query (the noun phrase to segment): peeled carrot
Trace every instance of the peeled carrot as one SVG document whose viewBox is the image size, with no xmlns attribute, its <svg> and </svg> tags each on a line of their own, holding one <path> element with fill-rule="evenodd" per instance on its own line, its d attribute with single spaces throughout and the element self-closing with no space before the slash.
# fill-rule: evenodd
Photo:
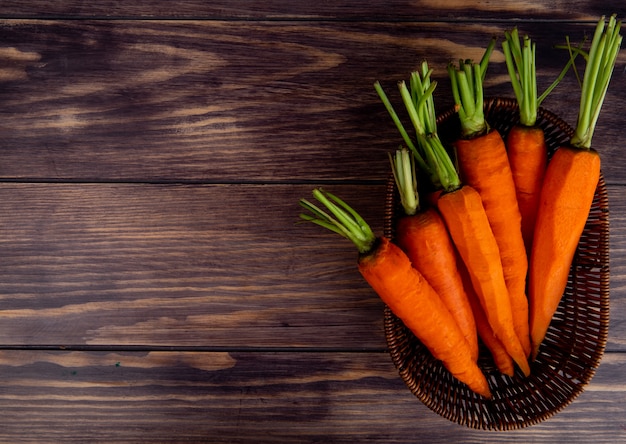
<svg viewBox="0 0 626 444">
<path fill-rule="evenodd" d="M 530 254 L 541 187 L 547 163 L 547 150 L 544 131 L 537 123 L 537 117 L 539 108 L 544 100 L 562 79 L 572 63 L 571 59 L 555 81 L 539 96 L 537 90 L 536 65 L 536 45 L 528 36 L 524 36 L 522 45 L 516 27 L 512 31 L 505 32 L 505 39 L 502 44 L 505 59 L 511 82 L 519 108 L 520 121 L 512 127 L 506 138 L 506 145 L 510 166 L 512 172 L 521 218 L 521 229 L 528 257 Z"/>
<path fill-rule="evenodd" d="M 511 377 L 514 377 L 514 364 L 511 357 L 502 343 L 496 336 L 487 318 L 474 289 L 467 269 L 461 260 L 458 260 L 458 268 L 466 293 L 469 302 L 474 316 L 477 332 L 480 339 L 489 351 L 496 366 L 500 372 Z"/>
<path fill-rule="evenodd" d="M 578 119 L 574 135 L 568 145 L 558 148 L 548 164 L 542 188 L 533 242 L 529 280 L 530 310 L 530 327 L 533 360 L 538 355 L 540 345 L 544 338 L 552 318 L 564 293 L 571 264 L 589 213 L 600 176 L 601 161 L 598 153 L 591 148 L 591 141 L 623 38 L 619 33 L 621 25 L 613 14 L 606 25 L 604 16 L 598 22 L 588 55 L 583 81 Z"/>
<path fill-rule="evenodd" d="M 449 65 L 449 71 L 453 93 L 459 112 L 463 136 L 454 143 L 461 176 L 464 182 L 477 190 L 481 198 L 500 253 L 502 270 L 504 274 L 514 328 L 527 358 L 531 352 L 528 319 L 528 299 L 526 295 L 526 280 L 528 268 L 528 258 L 521 230 L 521 216 L 517 200 L 515 185 L 504 141 L 498 131 L 489 127 L 484 117 L 482 83 L 490 51 L 489 47 L 479 65 L 466 60 L 458 70 Z"/>
<path fill-rule="evenodd" d="M 544 132 L 539 126 L 516 125 L 511 128 L 506 140 L 507 151 L 516 191 L 517 200 L 521 217 L 521 225 L 522 235 L 528 256 L 530 255 L 539 201 L 539 197 L 547 163 L 547 150 Z"/>
<path fill-rule="evenodd" d="M 395 156 L 390 156 L 392 169 L 405 214 L 396 222 L 395 241 L 407 255 L 416 269 L 420 272 L 439 295 L 463 333 L 470 347 L 473 359 L 478 360 L 478 338 L 473 314 L 458 269 L 455 249 L 444 222 L 434 207 L 420 208 L 415 165 L 412 156 L 405 147 L 396 151 Z"/>
<path fill-rule="evenodd" d="M 488 320 L 495 334 L 502 342 L 508 352 L 525 375 L 531 374 L 527 358 L 513 325 L 513 315 L 502 267 L 499 249 L 494 235 L 492 231 L 479 193 L 471 187 L 466 185 L 452 192 L 442 194 L 438 201 L 438 206 L 461 257 L 468 268 L 473 286 L 479 298 Z"/>
<path fill-rule="evenodd" d="M 474 360 L 469 346 L 455 320 L 436 292 L 419 271 L 414 268 L 406 254 L 397 246 L 384 237 L 376 237 L 367 224 L 356 212 L 336 196 L 317 189 L 312 193 L 332 214 L 327 213 L 303 198 L 299 203 L 314 215 L 300 215 L 304 220 L 311 221 L 334 231 L 352 240 L 359 250 L 358 268 L 361 274 L 382 300 L 430 351 L 435 358 L 441 361 L 451 374 L 475 392 L 487 398 L 492 396 L 486 378 Z"/>
<path fill-rule="evenodd" d="M 513 328 L 511 307 L 502 269 L 500 253 L 479 194 L 470 186 L 462 186 L 458 173 L 436 131 L 436 121 L 432 96 L 433 88 L 426 89 L 414 88 L 421 73 L 413 73 L 410 93 L 403 81 L 399 85 L 401 94 L 416 131 L 418 145 L 432 175 L 436 176 L 436 182 L 443 190 L 437 201 L 439 210 L 445 222 L 452 239 L 467 267 L 480 300 L 494 331 L 525 375 L 529 374 L 530 370 L 525 353 Z M 398 128 L 403 127 L 395 113 L 390 110 L 391 106 L 380 85 L 376 84 L 376 88 Z M 422 80 L 430 75 L 430 71 L 423 66 L 421 74 Z M 421 114 L 418 110 L 424 101 L 430 105 Z M 407 133 L 402 129 L 401 134 Z"/>
<path fill-rule="evenodd" d="M 537 97 L 537 90 L 535 56 L 536 45 L 525 35 L 522 48 L 516 27 L 510 32 L 505 33 L 506 38 L 502 45 L 509 74 L 520 112 L 520 122 L 512 127 L 506 139 L 506 146 L 515 187 L 518 204 L 521 217 L 521 231 L 528 256 L 529 256 L 535 223 L 540 190 L 547 163 L 547 151 L 543 129 L 536 125 L 537 113 L 540 102 Z"/>
<path fill-rule="evenodd" d="M 526 355 L 530 356 L 530 342 L 528 320 L 528 300 L 526 294 L 526 282 L 528 263 L 526 251 L 521 232 L 521 219 L 514 185 L 503 140 L 495 129 L 478 138 L 457 140 L 455 144 L 461 172 L 464 181 L 477 190 L 480 196 L 500 253 L 501 265 L 513 317 L 511 321 Z"/>
<path fill-rule="evenodd" d="M 596 151 L 579 149 L 563 146 L 556 151 L 548 167 L 542 191 L 532 254 L 529 292 L 531 296 L 531 305 L 530 328 L 533 347 L 533 357 L 537 356 L 539 345 L 543 340 L 552 317 L 557 308 L 566 285 L 571 263 L 581 234 L 587 219 L 599 178 L 600 170 L 600 157 Z"/>
<path fill-rule="evenodd" d="M 405 148 L 397 150 L 395 156 L 390 156 L 392 170 L 399 193 L 405 216 L 400 218 L 396 225 L 396 242 L 408 256 L 415 268 L 420 271 L 442 299 L 463 333 L 470 347 L 474 360 L 478 359 L 478 341 L 474 317 L 456 267 L 456 257 L 453 244 L 443 221 L 435 209 L 431 207 L 424 210 L 420 208 L 415 165 L 415 159 L 430 172 L 430 178 L 438 183 L 438 178 L 429 167 L 429 157 L 427 153 L 420 154 L 409 138 L 408 143 L 413 146 L 414 156 Z M 432 102 L 432 93 L 434 86 L 430 81 L 430 71 L 426 62 L 423 62 L 421 73 L 413 73 L 411 80 L 413 95 L 419 103 L 417 107 L 417 116 L 412 117 L 421 138 L 426 136 L 431 127 L 425 116 L 433 111 Z M 385 102 L 386 97 L 378 82 L 375 87 Z M 387 108 L 392 110 L 391 105 L 386 101 Z"/>
<path fill-rule="evenodd" d="M 465 383 L 475 392 L 487 398 L 491 395 L 485 376 L 477 365 L 465 338 L 451 315 L 434 290 L 412 265 L 404 253 L 383 237 L 377 254 L 363 257 L 359 264 L 359 270 L 363 276 L 389 307 L 430 351 L 435 358 L 439 359 L 456 378 Z"/>
<path fill-rule="evenodd" d="M 433 208 L 428 208 L 415 216 L 400 218 L 396 226 L 396 242 L 408 256 L 415 268 L 417 268 L 437 292 L 459 326 L 469 344 L 473 359 L 478 360 L 478 343 L 476 327 L 474 316 L 456 266 L 456 260 L 454 248 L 446 227 L 438 212 Z"/>
</svg>

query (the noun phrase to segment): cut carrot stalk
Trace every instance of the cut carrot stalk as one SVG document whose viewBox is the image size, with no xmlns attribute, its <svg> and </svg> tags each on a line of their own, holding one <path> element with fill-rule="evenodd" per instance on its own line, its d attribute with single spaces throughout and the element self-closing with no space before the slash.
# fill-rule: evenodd
<svg viewBox="0 0 626 444">
<path fill-rule="evenodd" d="M 529 281 L 530 311 L 530 328 L 533 360 L 537 357 L 540 345 L 544 339 L 550 323 L 564 292 L 572 261 L 589 213 L 600 176 L 601 159 L 597 152 L 591 148 L 591 141 L 623 38 L 619 33 L 621 25 L 613 14 L 607 24 L 604 16 L 598 21 L 587 57 L 582 86 L 579 113 L 574 135 L 568 144 L 557 149 L 548 164 L 542 188 L 532 248 Z"/>
<path fill-rule="evenodd" d="M 528 36 L 524 37 L 521 45 L 517 27 L 512 30 L 505 32 L 505 39 L 502 44 L 506 64 L 519 109 L 520 121 L 512 127 L 507 136 L 506 145 L 509 161 L 515 185 L 518 204 L 521 216 L 521 229 L 528 257 L 530 256 L 532 242 L 540 193 L 547 162 L 547 150 L 544 131 L 537 123 L 537 117 L 540 105 L 562 79 L 571 65 L 573 60 L 569 61 L 555 81 L 539 96 L 537 90 L 536 67 L 536 45 Z"/>
<path fill-rule="evenodd" d="M 504 278 L 499 250 L 479 194 L 470 186 L 461 184 L 458 172 L 437 134 L 436 121 L 432 96 L 433 86 L 420 97 L 420 88 L 414 88 L 410 93 L 404 82 L 399 82 L 399 89 L 415 130 L 419 154 L 427 163 L 430 174 L 436 177 L 432 184 L 438 186 L 443 190 L 437 201 L 440 213 L 445 222 L 452 239 L 469 271 L 475 291 L 479 296 L 482 306 L 495 333 L 505 346 L 508 352 L 526 376 L 530 370 L 525 352 L 513 327 L 510 301 Z M 429 105 L 421 116 L 419 111 L 421 101 L 428 101 Z M 383 101 L 389 103 L 378 82 L 376 88 Z M 421 79 L 429 76 L 430 71 L 423 65 Z M 420 73 L 412 73 L 412 86 L 419 80 Z M 397 126 L 401 126 L 396 114 L 390 113 Z"/>
<path fill-rule="evenodd" d="M 455 248 L 443 220 L 435 208 L 431 207 L 422 210 L 419 205 L 419 198 L 413 157 L 406 148 L 396 151 L 395 157 L 390 155 L 392 169 L 400 195 L 405 214 L 397 220 L 395 234 L 395 242 L 407 254 L 413 265 L 426 279 L 439 295 L 459 326 L 469 344 L 474 361 L 478 359 L 478 338 L 473 313 L 458 270 Z"/>
<path fill-rule="evenodd" d="M 358 268 L 362 276 L 390 309 L 415 335 L 428 349 L 436 359 L 440 360 L 453 376 L 467 385 L 470 389 L 486 398 L 491 398 L 491 392 L 487 380 L 475 361 L 467 341 L 453 317 L 436 292 L 419 271 L 413 267 L 407 255 L 397 246 L 384 237 L 376 237 L 368 225 L 355 211 L 339 198 L 329 193 L 317 189 L 312 192 L 316 199 L 322 203 L 330 213 L 323 210 L 309 201 L 302 199 L 299 203 L 313 214 L 302 214 L 301 218 L 327 228 L 351 240 L 359 250 Z"/>
<path fill-rule="evenodd" d="M 520 211 L 518 205 L 515 185 L 504 141 L 498 131 L 490 128 L 484 117 L 483 106 L 483 90 L 482 85 L 489 56 L 496 40 L 492 40 L 480 64 L 467 60 L 462 62 L 458 70 L 450 63 L 449 71 L 455 103 L 458 108 L 463 136 L 454 143 L 456 150 L 460 173 L 463 181 L 478 191 L 499 249 L 514 328 L 527 358 L 531 352 L 528 319 L 528 299 L 526 295 L 526 281 L 528 269 L 528 258 L 522 234 Z"/>
</svg>

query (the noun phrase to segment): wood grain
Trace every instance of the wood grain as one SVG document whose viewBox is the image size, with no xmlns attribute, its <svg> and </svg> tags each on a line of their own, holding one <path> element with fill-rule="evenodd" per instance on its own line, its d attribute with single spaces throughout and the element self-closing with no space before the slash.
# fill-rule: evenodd
<svg viewBox="0 0 626 444">
<path fill-rule="evenodd" d="M 626 407 L 623 401 L 626 378 L 622 369 L 626 363 L 624 354 L 609 354 L 586 390 L 576 401 L 550 420 L 529 428 L 503 433 L 486 432 L 462 427 L 441 418 L 426 408 L 406 389 L 385 353 L 298 353 L 64 352 L 2 351 L 0 355 L 0 376 L 3 381 L 0 403 L 2 411 L 0 438 L 3 442 L 30 441 L 82 442 L 86 441 L 113 442 L 301 443 L 306 442 L 351 443 L 355 442 L 416 443 L 416 436 L 431 437 L 430 442 L 486 443 L 547 442 L 554 436 L 575 443 L 597 442 L 614 444 L 626 438 L 623 423 Z M 382 427 L 381 418 L 385 419 L 388 427 Z"/>
<path fill-rule="evenodd" d="M 226 0 L 206 2 L 199 0 L 184 0 L 173 3 L 166 0 L 152 0 L 137 2 L 117 2 L 93 1 L 88 3 L 78 0 L 67 0 L 60 2 L 37 0 L 27 2 L 5 0 L 1 14 L 5 17 L 76 17 L 80 18 L 97 17 L 109 18 L 130 17 L 146 19 L 164 17 L 182 19 L 204 18 L 209 19 L 238 19 L 273 20 L 300 19 L 317 20 L 321 19 L 360 20 L 436 20 L 503 19 L 539 19 L 551 21 L 560 20 L 596 20 L 600 15 L 615 12 L 623 16 L 624 4 L 618 0 L 603 1 L 600 6 L 595 2 L 581 0 L 565 1 L 511 0 L 469 2 L 460 0 L 442 2 L 434 0 L 399 0 L 358 2 L 342 1 L 314 3 L 283 0 L 260 1 L 256 0 Z"/>
<path fill-rule="evenodd" d="M 277 346 L 384 347 L 382 332 L 382 305 L 356 272 L 356 248 L 312 226 L 297 225 L 299 197 L 309 197 L 312 187 L 242 185 L 215 186 L 94 184 L 5 184 L 0 187 L 0 243 L 4 256 L 0 270 L 0 293 L 3 321 L 0 325 L 0 344 L 137 344 L 219 346 Z M 355 200 L 374 228 L 381 233 L 384 186 L 336 188 L 348 199 Z M 364 192 L 368 198 L 355 199 Z"/>
<path fill-rule="evenodd" d="M 384 180 L 388 173 L 386 153 L 402 142 L 371 84 L 379 79 L 397 104 L 401 107 L 394 85 L 427 57 L 440 81 L 436 102 L 442 111 L 452 105 L 445 67 L 452 58 L 479 58 L 491 35 L 500 35 L 510 24 L 493 22 L 471 24 L 335 22 L 273 23 L 209 21 L 71 21 L 7 20 L 0 22 L 0 67 L 8 66 L 0 76 L 1 115 L 0 178 L 27 180 L 261 182 L 323 180 Z M 519 30 L 530 33 L 539 44 L 540 88 L 550 84 L 567 59 L 566 52 L 551 48 L 568 36 L 577 41 L 594 28 L 588 24 L 560 24 L 558 33 L 542 24 L 527 23 Z M 594 142 L 606 161 L 621 151 L 617 142 L 624 117 L 617 111 L 626 100 L 626 89 L 617 87 L 626 80 L 625 56 L 621 54 Z M 569 92 L 576 86 L 573 74 L 545 101 L 545 106 L 574 126 L 578 96 Z M 512 96 L 500 50 L 493 55 L 485 94 Z M 605 175 L 612 184 L 626 176 L 623 162 L 605 162 Z"/>
</svg>

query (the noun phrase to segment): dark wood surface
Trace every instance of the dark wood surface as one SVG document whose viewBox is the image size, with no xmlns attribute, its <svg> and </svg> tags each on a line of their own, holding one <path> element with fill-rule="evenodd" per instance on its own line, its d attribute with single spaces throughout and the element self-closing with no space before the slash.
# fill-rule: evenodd
<svg viewBox="0 0 626 444">
<path fill-rule="evenodd" d="M 440 82 L 435 99 L 442 110 L 452 105 L 445 67 L 450 60 L 479 57 L 489 38 L 517 25 L 536 40 L 541 90 L 549 84 L 568 57 L 552 45 L 589 35 L 600 14 L 626 16 L 623 1 L 382 2 L 199 1 L 153 2 L 0 1 L 0 316 L 0 442 L 204 442 L 229 443 L 604 442 L 626 441 L 626 154 L 620 142 L 626 129 L 626 52 L 620 54 L 593 143 L 601 156 L 609 194 L 611 233 L 611 322 L 606 353 L 594 379 L 576 401 L 548 421 L 520 430 L 500 433 L 472 430 L 442 419 L 416 400 L 399 377 L 386 350 L 382 303 L 357 274 L 355 248 L 323 230 L 297 223 L 298 199 L 320 184 L 348 199 L 381 232 L 388 164 L 386 153 L 401 143 L 371 84 L 379 79 L 389 91 L 426 57 Z M 576 78 L 568 76 L 543 105 L 574 126 L 578 104 Z M 486 85 L 487 96 L 512 96 L 499 47 L 492 58 Z"/>
</svg>

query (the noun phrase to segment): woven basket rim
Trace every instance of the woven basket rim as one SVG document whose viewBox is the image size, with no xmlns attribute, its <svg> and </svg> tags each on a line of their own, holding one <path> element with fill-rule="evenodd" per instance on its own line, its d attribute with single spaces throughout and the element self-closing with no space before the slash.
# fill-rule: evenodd
<svg viewBox="0 0 626 444">
<path fill-rule="evenodd" d="M 531 376 L 525 379 L 518 370 L 513 379 L 499 374 L 489 362 L 488 351 L 482 347 L 480 364 L 487 376 L 494 393 L 494 400 L 484 399 L 453 378 L 440 362 L 436 361 L 425 348 L 386 306 L 384 312 L 384 324 L 389 353 L 402 379 L 413 394 L 430 409 L 453 422 L 475 429 L 494 430 L 511 430 L 530 426 L 548 419 L 574 401 L 593 377 L 604 353 L 608 337 L 609 309 L 609 259 L 608 194 L 602 172 L 591 211 L 570 274 L 570 282 L 548 332 L 545 349 L 543 345 L 537 360 L 531 367 Z M 490 125 L 504 135 L 519 120 L 519 107 L 514 99 L 496 97 L 484 99 L 485 115 Z M 558 116 L 545 108 L 538 108 L 538 123 L 545 131 L 549 157 L 558 146 L 567 143 L 575 131 Z M 384 235 L 393 240 L 395 219 L 402 213 L 394 179 L 390 174 L 387 184 L 387 198 L 385 202 Z M 437 115 L 438 126 L 454 122 L 456 112 L 451 108 Z"/>
</svg>

